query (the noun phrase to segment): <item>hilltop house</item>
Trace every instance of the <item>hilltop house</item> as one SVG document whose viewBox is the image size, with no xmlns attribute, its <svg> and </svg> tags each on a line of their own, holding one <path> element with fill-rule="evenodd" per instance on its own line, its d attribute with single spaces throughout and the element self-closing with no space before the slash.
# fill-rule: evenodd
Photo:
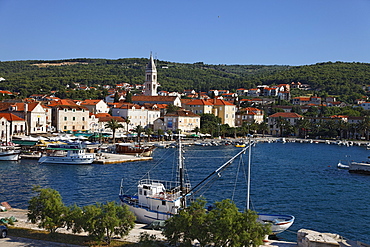
<svg viewBox="0 0 370 247">
<path fill-rule="evenodd" d="M 317 105 L 315 106 L 321 105 L 321 97 L 311 96 L 313 97 L 294 97 L 292 100 L 292 104 L 295 105 Z"/>
</svg>

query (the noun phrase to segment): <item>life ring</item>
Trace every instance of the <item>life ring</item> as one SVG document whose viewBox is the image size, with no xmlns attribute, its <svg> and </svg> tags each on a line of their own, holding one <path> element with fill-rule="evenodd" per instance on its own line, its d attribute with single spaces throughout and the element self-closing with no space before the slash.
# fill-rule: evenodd
<svg viewBox="0 0 370 247">
<path fill-rule="evenodd" d="M 160 192 L 159 195 L 160 198 L 164 198 L 165 195 L 164 192 Z"/>
</svg>

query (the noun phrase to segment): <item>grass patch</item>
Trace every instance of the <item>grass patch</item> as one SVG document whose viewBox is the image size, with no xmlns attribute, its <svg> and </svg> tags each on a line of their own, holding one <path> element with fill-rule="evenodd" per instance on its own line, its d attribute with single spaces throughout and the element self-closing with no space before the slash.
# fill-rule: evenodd
<svg viewBox="0 0 370 247">
<path fill-rule="evenodd" d="M 71 234 L 57 233 L 52 234 L 46 231 L 28 229 L 24 228 L 20 228 L 9 226 L 9 230 L 8 232 L 9 236 L 19 237 L 40 240 L 54 242 L 69 244 L 87 246 L 92 246 L 96 247 L 105 246 L 109 246 L 117 247 L 124 246 L 126 247 L 135 246 L 135 244 L 127 242 L 112 240 L 111 244 L 109 245 L 105 243 L 99 242 L 94 240 L 90 237 Z"/>
</svg>

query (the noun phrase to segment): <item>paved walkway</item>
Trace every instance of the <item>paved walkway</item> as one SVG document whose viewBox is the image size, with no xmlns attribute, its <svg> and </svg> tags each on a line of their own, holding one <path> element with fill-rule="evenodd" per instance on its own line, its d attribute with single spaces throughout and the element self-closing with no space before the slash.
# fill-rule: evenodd
<svg viewBox="0 0 370 247">
<path fill-rule="evenodd" d="M 24 238 L 8 236 L 7 238 L 0 238 L 0 246 L 9 247 L 26 247 L 24 246 L 31 247 L 52 247 L 50 246 L 57 247 L 81 247 L 78 245 L 73 245 L 61 243 L 53 242 Z"/>
</svg>

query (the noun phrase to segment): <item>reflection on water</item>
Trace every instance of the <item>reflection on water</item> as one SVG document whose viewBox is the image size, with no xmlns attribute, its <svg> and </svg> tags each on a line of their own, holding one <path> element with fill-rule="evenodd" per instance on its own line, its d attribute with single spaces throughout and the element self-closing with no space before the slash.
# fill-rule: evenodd
<svg viewBox="0 0 370 247">
<path fill-rule="evenodd" d="M 350 155 L 350 159 L 361 161 L 366 159 L 370 155 L 364 147 L 345 147 L 325 144 L 275 143 L 269 144 L 257 144 L 253 151 L 252 157 L 251 190 L 251 208 L 262 213 L 292 214 L 297 218 L 290 230 L 294 232 L 302 228 L 312 229 L 320 231 L 337 233 L 351 239 L 370 243 L 370 230 L 368 224 L 370 217 L 370 176 L 350 174 L 345 170 L 340 170 L 335 167 L 339 159 L 345 159 L 346 155 Z M 77 204 L 81 206 L 97 202 L 118 201 L 119 186 L 122 178 L 124 178 L 124 186 L 128 189 L 134 185 L 148 170 L 153 169 L 150 173 L 150 178 L 167 179 L 177 175 L 174 168 L 176 149 L 156 149 L 153 161 L 136 162 L 104 165 L 56 165 L 40 164 L 32 160 L 23 160 L 19 162 L 0 162 L 0 201 L 8 201 L 12 207 L 27 208 L 28 201 L 33 195 L 32 186 L 50 187 L 59 191 L 66 205 Z M 187 170 L 193 186 L 239 151 L 239 148 L 226 147 L 186 147 L 184 153 Z M 210 202 L 227 198 L 233 198 L 240 209 L 245 209 L 246 188 L 244 178 L 246 174 L 237 161 L 231 167 L 222 172 L 219 179 L 202 190 L 202 194 Z M 296 233 L 286 232 L 280 236 L 291 241 L 296 241 Z M 164 165 L 156 167 L 165 158 Z M 239 177 L 236 184 L 235 177 Z"/>
</svg>

